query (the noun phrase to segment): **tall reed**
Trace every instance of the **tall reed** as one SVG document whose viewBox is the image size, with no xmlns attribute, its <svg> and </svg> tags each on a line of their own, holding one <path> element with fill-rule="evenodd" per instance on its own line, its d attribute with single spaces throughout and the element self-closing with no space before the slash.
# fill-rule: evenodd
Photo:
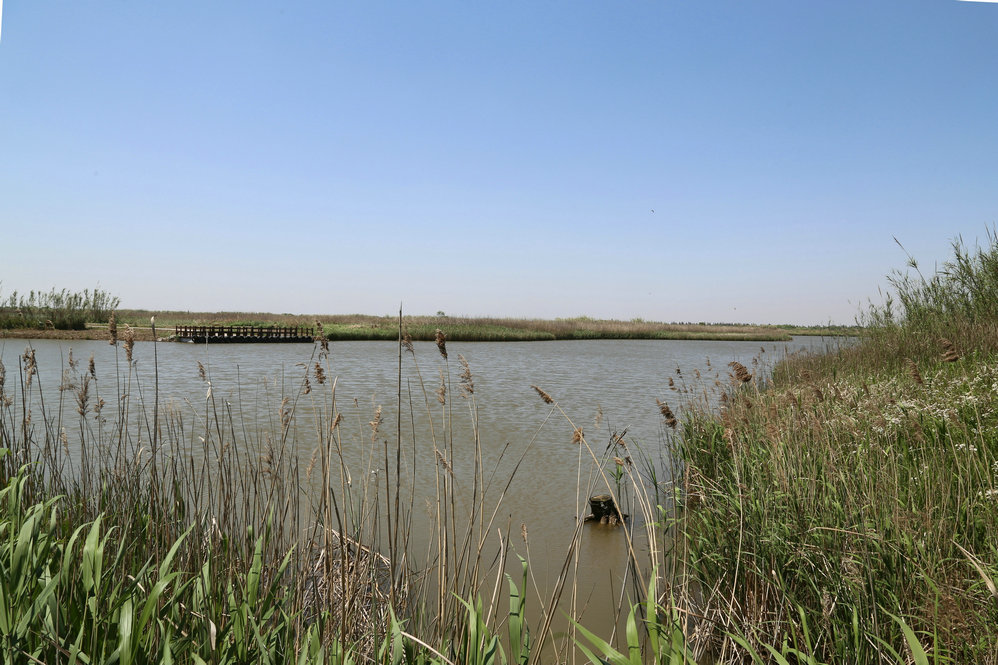
<svg viewBox="0 0 998 665">
<path fill-rule="evenodd" d="M 26 296 L 15 291 L 9 295 L 5 301 L 0 300 L 0 329 L 23 328 L 52 328 L 60 330 L 79 330 L 84 328 L 87 322 L 107 321 L 109 316 L 118 307 L 119 299 L 101 288 L 85 289 L 81 292 L 72 292 L 65 289 L 59 290 L 53 289 L 48 292 L 40 291 L 32 291 Z"/>
<path fill-rule="evenodd" d="M 998 663 L 998 591 L 998 423 L 998 312 L 994 289 L 998 282 L 998 244 L 990 233 L 989 246 L 970 251 L 954 242 L 954 258 L 929 278 L 896 272 L 891 279 L 895 292 L 885 305 L 868 312 L 869 335 L 859 344 L 818 356 L 795 357 L 780 363 L 765 387 L 743 366 L 737 366 L 720 417 L 702 409 L 689 412 L 675 441 L 684 466 L 678 513 L 671 522 L 683 555 L 678 587 L 686 592 L 684 634 L 690 648 L 719 662 L 893 663 L 898 661 Z"/>
</svg>

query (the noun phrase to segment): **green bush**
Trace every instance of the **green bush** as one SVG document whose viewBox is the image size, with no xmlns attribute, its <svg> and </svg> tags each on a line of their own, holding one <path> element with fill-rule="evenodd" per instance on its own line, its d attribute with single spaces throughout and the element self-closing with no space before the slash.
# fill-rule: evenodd
<svg viewBox="0 0 998 665">
<path fill-rule="evenodd" d="M 88 322 L 105 322 L 119 304 L 119 299 L 98 288 L 93 290 L 85 289 L 81 292 L 71 292 L 65 289 L 58 291 L 53 288 L 50 292 L 32 291 L 26 297 L 14 291 L 5 302 L 0 301 L 0 329 L 28 328 L 32 329 L 83 330 Z"/>
</svg>

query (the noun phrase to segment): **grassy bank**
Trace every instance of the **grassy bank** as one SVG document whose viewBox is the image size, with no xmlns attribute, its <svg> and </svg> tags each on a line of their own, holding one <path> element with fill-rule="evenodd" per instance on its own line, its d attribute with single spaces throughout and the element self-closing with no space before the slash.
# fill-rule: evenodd
<svg viewBox="0 0 998 665">
<path fill-rule="evenodd" d="M 895 299 L 869 313 L 869 336 L 863 344 L 827 356 L 794 358 L 779 365 L 771 383 L 744 374 L 719 417 L 703 410 L 686 421 L 678 443 L 685 466 L 681 516 L 675 525 L 685 566 L 682 588 L 698 621 L 689 623 L 691 644 L 723 661 L 838 663 L 923 662 L 998 663 L 998 467 L 998 246 L 992 240 L 991 247 L 973 251 L 956 244 L 952 261 L 935 275 L 894 273 Z"/>
</svg>

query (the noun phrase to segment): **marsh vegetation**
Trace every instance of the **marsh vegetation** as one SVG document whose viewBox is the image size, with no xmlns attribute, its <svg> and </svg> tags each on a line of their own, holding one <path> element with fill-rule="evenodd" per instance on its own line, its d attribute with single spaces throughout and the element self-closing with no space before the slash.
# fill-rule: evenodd
<svg viewBox="0 0 998 665">
<path fill-rule="evenodd" d="M 119 299 L 98 287 L 93 290 L 85 289 L 80 292 L 72 292 L 67 290 L 31 291 L 26 295 L 13 292 L 4 300 L 0 300 L 0 330 L 21 329 L 34 330 L 84 330 L 88 322 L 106 322 L 119 303 Z"/>
</svg>

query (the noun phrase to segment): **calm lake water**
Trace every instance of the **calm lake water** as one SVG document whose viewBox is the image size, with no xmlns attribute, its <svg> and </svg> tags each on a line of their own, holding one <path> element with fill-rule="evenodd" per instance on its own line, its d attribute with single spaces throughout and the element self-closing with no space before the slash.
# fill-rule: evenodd
<svg viewBox="0 0 998 665">
<path fill-rule="evenodd" d="M 751 370 L 770 365 L 788 352 L 823 350 L 839 341 L 830 338 L 800 337 L 786 343 L 765 342 L 615 340 L 512 343 L 447 343 L 450 360 L 446 364 L 432 343 L 415 343 L 415 355 L 402 355 L 403 443 L 408 452 L 405 465 L 415 464 L 416 496 L 413 560 L 418 561 L 427 544 L 427 501 L 434 496 L 433 435 L 443 448 L 443 431 L 453 432 L 453 465 L 458 487 L 470 494 L 475 453 L 471 405 L 476 406 L 485 469 L 498 468 L 497 478 L 507 478 L 517 458 L 525 454 L 498 515 L 497 525 L 518 535 L 522 523 L 529 533 L 532 571 L 545 594 L 558 575 L 587 495 L 594 464 L 572 440 L 575 425 L 582 428 L 594 452 L 603 454 L 612 435 L 623 433 L 631 450 L 640 447 L 657 466 L 660 481 L 667 482 L 670 467 L 667 441 L 656 399 L 664 401 L 681 417 L 683 404 L 718 380 L 727 385 L 730 361 L 742 362 Z M 281 397 L 294 397 L 317 360 L 317 347 L 297 344 L 204 345 L 157 343 L 160 412 L 170 407 L 194 424 L 204 415 L 207 385 L 199 376 L 198 361 L 207 368 L 215 401 L 230 403 L 251 454 L 259 455 L 268 437 L 279 431 Z M 394 442 L 398 377 L 398 346 L 384 342 L 337 342 L 330 345 L 329 376 L 336 379 L 336 409 L 342 412 L 347 454 L 355 478 L 378 476 L 368 465 L 372 449 L 383 457 L 383 440 Z M 66 422 L 79 422 L 73 397 L 58 390 L 71 350 L 82 372 L 93 353 L 99 394 L 111 404 L 117 391 L 116 361 L 124 375 L 124 352 L 102 341 L 0 340 L 0 356 L 7 369 L 8 394 L 16 387 L 19 358 L 29 343 L 35 350 L 49 417 L 56 418 L 60 407 Z M 606 599 L 620 592 L 627 550 L 622 530 L 587 524 L 583 533 L 577 589 L 588 608 L 583 622 L 594 629 L 612 619 Z M 306 465 L 316 445 L 314 410 L 328 401 L 330 384 L 319 386 L 311 374 L 312 394 L 299 397 L 292 443 Z M 154 344 L 135 344 L 136 379 L 130 390 L 151 408 L 154 382 Z M 459 391 L 459 354 L 467 358 L 474 380 L 474 402 Z M 448 408 L 450 427 L 436 396 L 441 371 L 449 377 Z M 373 447 L 369 423 L 380 405 L 384 423 Z M 539 386 L 557 400 L 565 415 L 541 400 L 531 386 Z M 432 435 L 427 418 L 427 401 L 435 422 Z M 523 554 L 520 537 L 515 547 Z"/>
</svg>

